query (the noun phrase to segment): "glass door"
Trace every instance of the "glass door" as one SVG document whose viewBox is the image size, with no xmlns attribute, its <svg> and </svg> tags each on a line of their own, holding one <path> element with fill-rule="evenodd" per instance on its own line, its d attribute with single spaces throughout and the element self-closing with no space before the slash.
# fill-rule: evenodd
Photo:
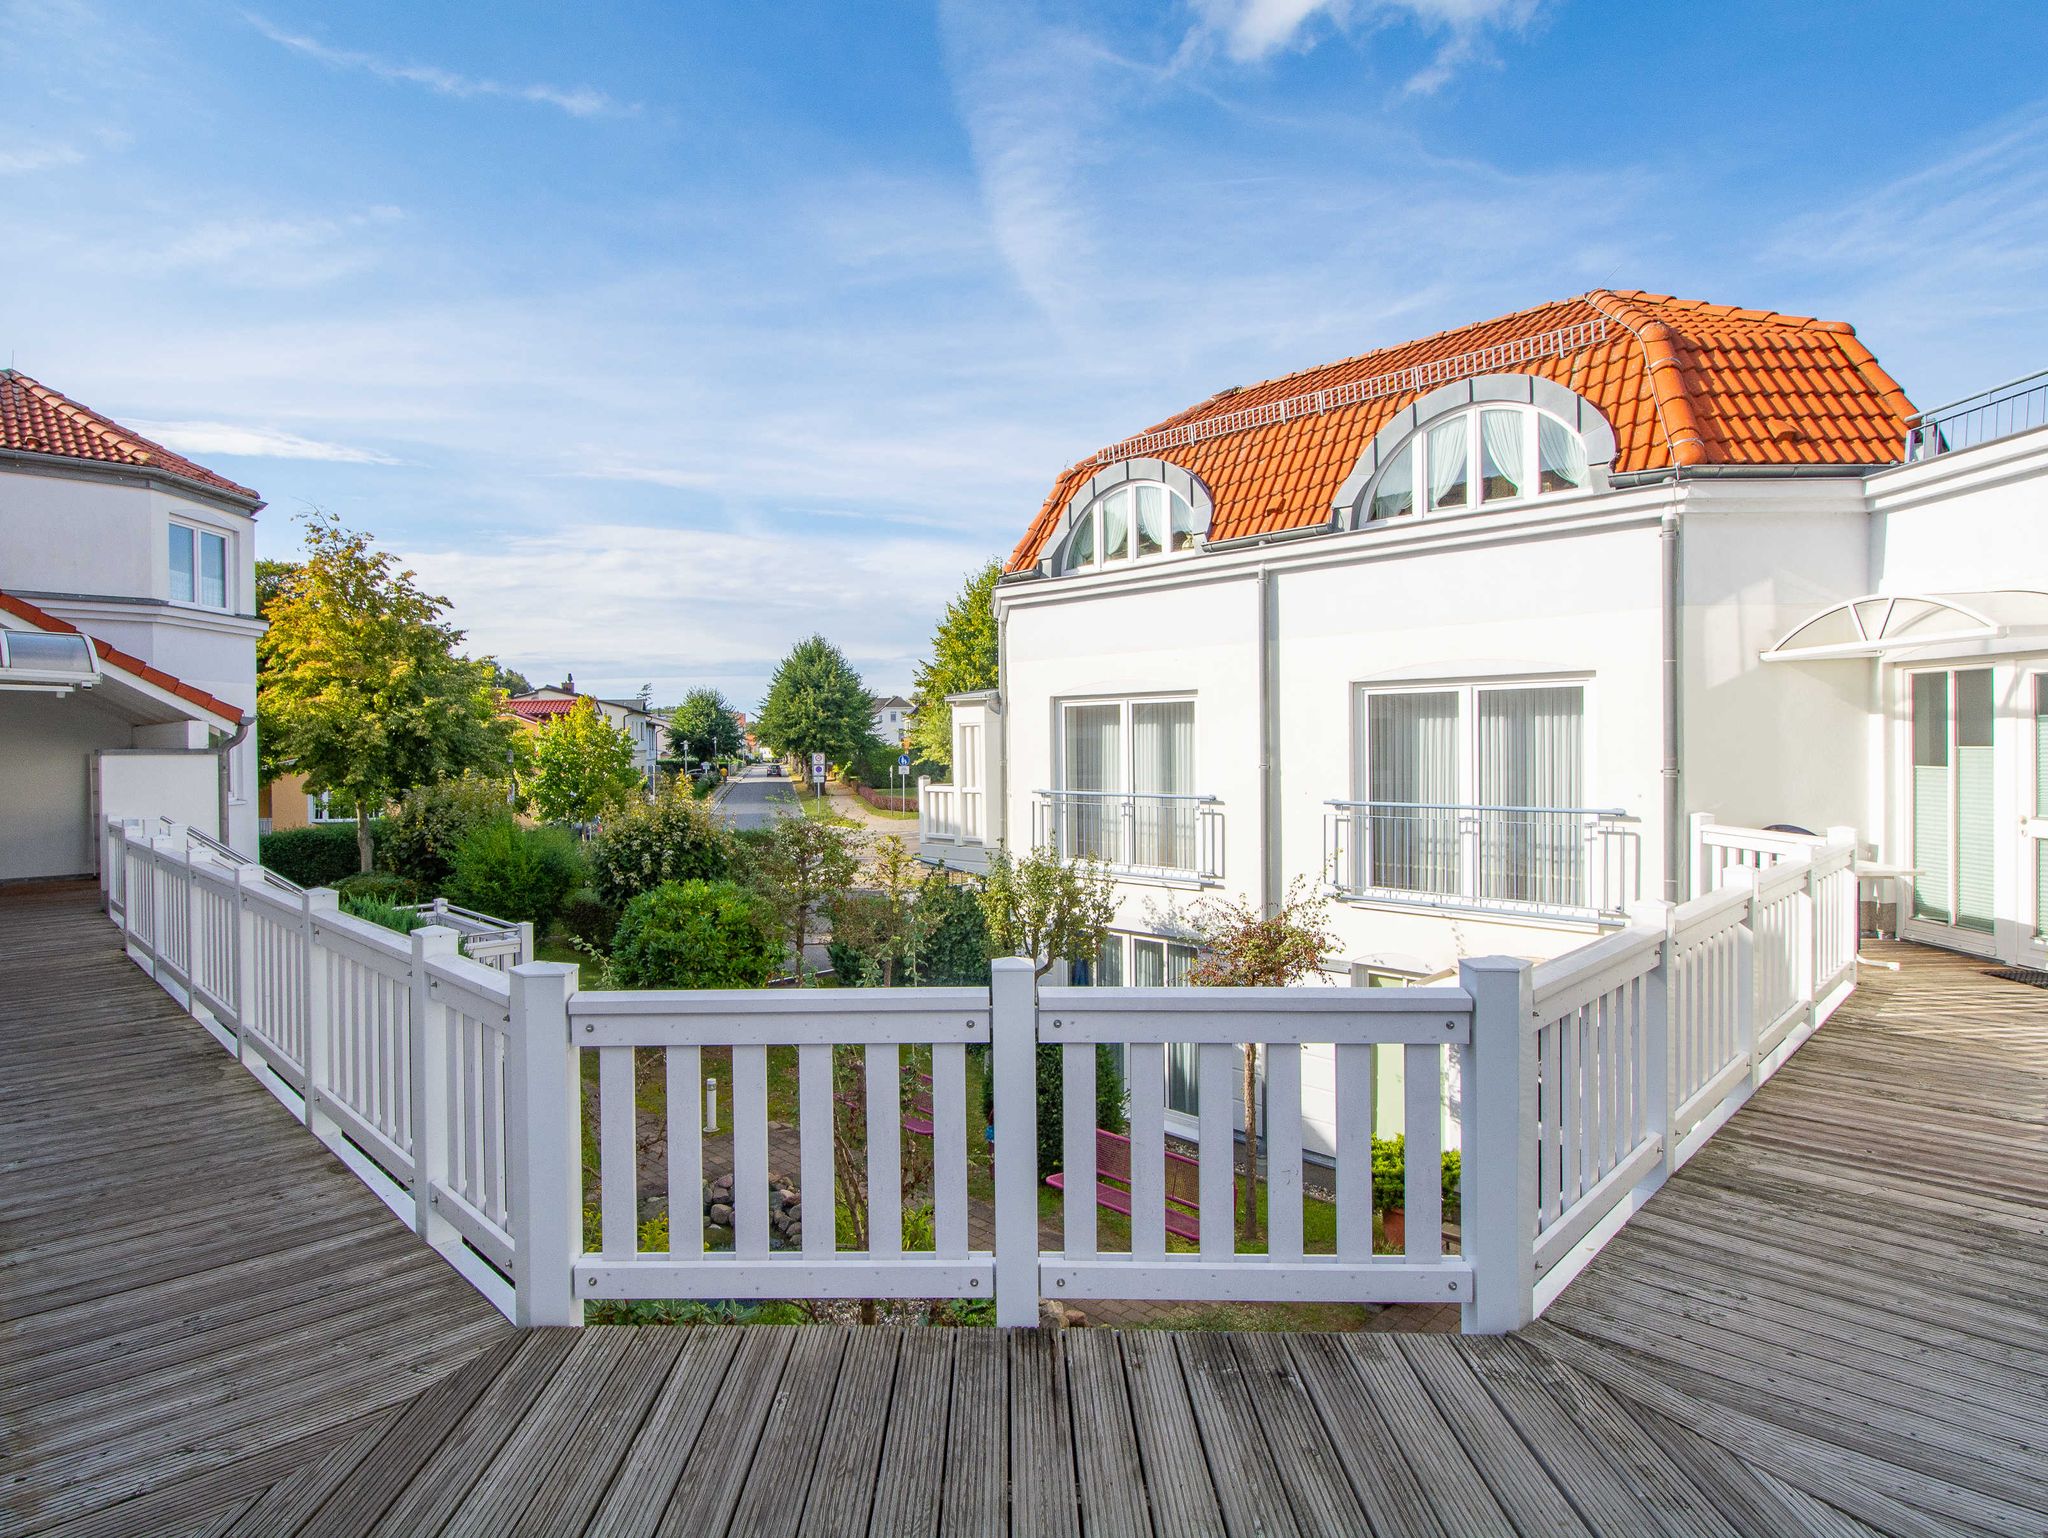
<svg viewBox="0 0 2048 1538">
<path fill-rule="evenodd" d="M 1922 672 L 1911 675 L 1912 759 L 1912 862 L 1921 874 L 1915 879 L 1913 917 L 1924 923 L 1986 935 L 1993 931 L 1995 844 L 1993 753 L 1994 712 L 1993 676 L 1990 668 Z"/>
<path fill-rule="evenodd" d="M 2033 737 L 2034 784 L 2029 816 L 2023 818 L 2024 872 L 2030 867 L 2035 898 L 2032 934 L 2036 946 L 2048 946 L 2048 670 L 2034 672 L 2029 679 Z"/>
</svg>

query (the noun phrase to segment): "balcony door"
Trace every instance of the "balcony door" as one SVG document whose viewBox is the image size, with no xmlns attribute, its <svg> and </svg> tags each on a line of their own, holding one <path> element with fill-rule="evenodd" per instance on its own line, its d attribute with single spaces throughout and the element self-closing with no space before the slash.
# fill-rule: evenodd
<svg viewBox="0 0 2048 1538">
<path fill-rule="evenodd" d="M 1097 859 L 1112 865 L 1185 872 L 1196 866 L 1195 705 L 1192 698 L 1067 703 L 1062 708 L 1061 776 L 1058 815 L 1062 855 Z"/>
<path fill-rule="evenodd" d="M 2023 869 L 2030 876 L 2035 898 L 2031 937 L 2038 961 L 2040 952 L 2048 949 L 2048 669 L 2029 674 L 2027 702 L 2031 707 L 2033 792 L 2028 815 L 2023 819 L 2024 857 Z"/>
<path fill-rule="evenodd" d="M 1994 710 L 1993 671 L 1989 668 L 1929 670 L 1910 674 L 1912 750 L 1911 784 L 1912 864 L 1920 873 L 1915 879 L 1912 911 L 1915 921 L 1947 930 L 1966 949 L 1980 946 L 1969 937 L 1993 934 L 1995 909 Z"/>
</svg>

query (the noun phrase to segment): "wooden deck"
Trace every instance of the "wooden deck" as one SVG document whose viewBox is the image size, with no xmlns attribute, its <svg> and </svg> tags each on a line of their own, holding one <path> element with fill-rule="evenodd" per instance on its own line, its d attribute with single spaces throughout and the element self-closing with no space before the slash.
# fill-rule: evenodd
<svg viewBox="0 0 2048 1538">
<path fill-rule="evenodd" d="M 1984 977 L 1982 962 L 1900 947 L 1901 973 L 1867 972 L 1862 992 L 1640 1216 L 1539 1324 L 1515 1338 L 736 1328 L 516 1332 L 434 1258 L 121 955 L 83 888 L 45 885 L 0 894 L 0 1533 L 86 1534 L 1029 1534 L 1805 1534 L 2048 1533 L 2048 993 Z"/>
</svg>

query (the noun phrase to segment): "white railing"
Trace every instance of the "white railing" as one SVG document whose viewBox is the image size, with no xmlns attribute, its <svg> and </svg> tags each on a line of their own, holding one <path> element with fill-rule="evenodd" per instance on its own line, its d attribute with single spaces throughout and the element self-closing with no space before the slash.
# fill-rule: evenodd
<svg viewBox="0 0 2048 1538">
<path fill-rule="evenodd" d="M 1539 966 L 1498 957 L 1462 962 L 1456 986 L 1409 989 L 1040 989 L 1029 961 L 998 959 L 989 989 L 620 993 L 578 990 L 576 967 L 524 962 L 505 974 L 461 956 L 454 930 L 432 925 L 403 938 L 340 912 L 332 891 L 288 893 L 180 838 L 110 823 L 103 885 L 130 952 L 409 1224 L 516 1320 L 574 1324 L 591 1299 L 797 1297 L 994 1297 L 999 1323 L 1034 1323 L 1041 1297 L 1461 1303 L 1467 1330 L 1508 1330 L 1536 1316 L 1640 1206 L 1835 1009 L 1855 984 L 1853 841 L 1801 844 L 1764 869 L 1732 865 L 1721 888 L 1680 906 L 1636 904 L 1628 927 Z M 1375 1052 L 1399 1052 L 1406 1071 L 1406 1237 L 1400 1254 L 1375 1253 L 1371 1161 Z M 734 1218 L 731 1250 L 709 1250 L 694 1218 L 706 1163 L 699 1074 L 708 1049 L 730 1053 Z M 1264 1047 L 1268 1213 L 1263 1253 L 1240 1248 L 1235 1223 L 1236 1097 L 1245 1042 Z M 1097 1203 L 1096 1052 L 1121 1046 L 1129 1099 L 1128 1244 L 1106 1245 Z M 769 1192 L 770 1050 L 791 1047 L 804 1226 L 795 1246 L 776 1247 Z M 666 1249 L 641 1248 L 636 1075 L 652 1067 L 665 1090 L 671 1227 Z M 1066 1173 L 1056 1249 L 1040 1243 L 1036 1066 L 1040 1046 L 1062 1049 Z M 1310 1246 L 1303 1235 L 1304 1083 L 1335 1107 L 1334 1241 Z M 994 1091 L 993 1248 L 971 1243 L 968 1047 L 985 1047 Z M 1193 1197 L 1170 1189 L 1165 1093 L 1168 1052 L 1190 1048 L 1200 1088 Z M 1441 1115 L 1455 1077 L 1462 1149 L 1460 1248 L 1447 1254 L 1441 1225 Z M 585 1245 L 584 1053 L 595 1060 L 597 1243 Z M 865 1190 L 866 1240 L 842 1246 L 833 1217 L 851 1172 Z M 1719 829 L 1717 847 L 1768 853 L 1761 830 Z M 905 1200 L 930 1203 L 929 1246 L 914 1243 Z M 930 1165 L 906 1183 L 906 1148 Z M 1192 1247 L 1167 1237 L 1200 1218 Z"/>
<path fill-rule="evenodd" d="M 1215 796 L 1195 794 L 1039 790 L 1033 801 L 1033 844 L 1053 848 L 1064 859 L 1093 859 L 1116 870 L 1188 880 L 1215 881 L 1223 876 L 1224 826 L 1222 806 Z"/>
<path fill-rule="evenodd" d="M 958 788 L 950 784 L 935 784 L 926 777 L 920 777 L 918 784 L 919 836 L 921 840 L 957 841 L 967 837 L 961 813 Z"/>
<path fill-rule="evenodd" d="M 1406 905 L 1589 920 L 1618 919 L 1640 894 L 1640 829 L 1619 809 L 1373 801 L 1330 801 L 1325 819 L 1324 881 L 1332 891 L 1348 899 Z"/>
<path fill-rule="evenodd" d="M 2048 425 L 2048 370 L 2002 384 L 1908 418 L 1903 457 L 1912 462 Z"/>
<path fill-rule="evenodd" d="M 534 958 L 534 935 L 532 923 L 525 921 L 512 922 L 450 903 L 446 898 L 438 897 L 426 902 L 408 905 L 408 911 L 418 913 L 424 924 L 454 929 L 461 937 L 461 951 L 469 959 L 503 972 Z"/>
</svg>

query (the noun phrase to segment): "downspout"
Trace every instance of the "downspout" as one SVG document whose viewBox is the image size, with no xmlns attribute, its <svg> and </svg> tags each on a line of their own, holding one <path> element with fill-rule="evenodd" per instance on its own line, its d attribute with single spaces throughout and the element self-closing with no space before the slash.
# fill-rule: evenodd
<svg viewBox="0 0 2048 1538">
<path fill-rule="evenodd" d="M 232 751 L 244 741 L 255 719 L 251 714 L 241 718 L 234 731 L 214 750 L 218 757 L 218 838 L 222 844 L 232 848 L 230 833 L 231 772 L 229 759 Z"/>
<path fill-rule="evenodd" d="M 1259 883 L 1260 911 L 1269 918 L 1279 911 L 1282 887 L 1282 862 L 1279 838 L 1281 820 L 1276 746 L 1279 693 L 1277 673 L 1277 612 L 1271 571 L 1262 565 L 1257 575 L 1258 671 L 1258 748 L 1260 864 Z"/>
<path fill-rule="evenodd" d="M 1674 904 L 1683 901 L 1680 868 L 1685 852 L 1680 771 L 1680 614 L 1679 487 L 1673 484 L 1671 501 L 1660 521 L 1661 620 L 1662 638 L 1662 791 L 1664 826 L 1664 900 Z"/>
</svg>

